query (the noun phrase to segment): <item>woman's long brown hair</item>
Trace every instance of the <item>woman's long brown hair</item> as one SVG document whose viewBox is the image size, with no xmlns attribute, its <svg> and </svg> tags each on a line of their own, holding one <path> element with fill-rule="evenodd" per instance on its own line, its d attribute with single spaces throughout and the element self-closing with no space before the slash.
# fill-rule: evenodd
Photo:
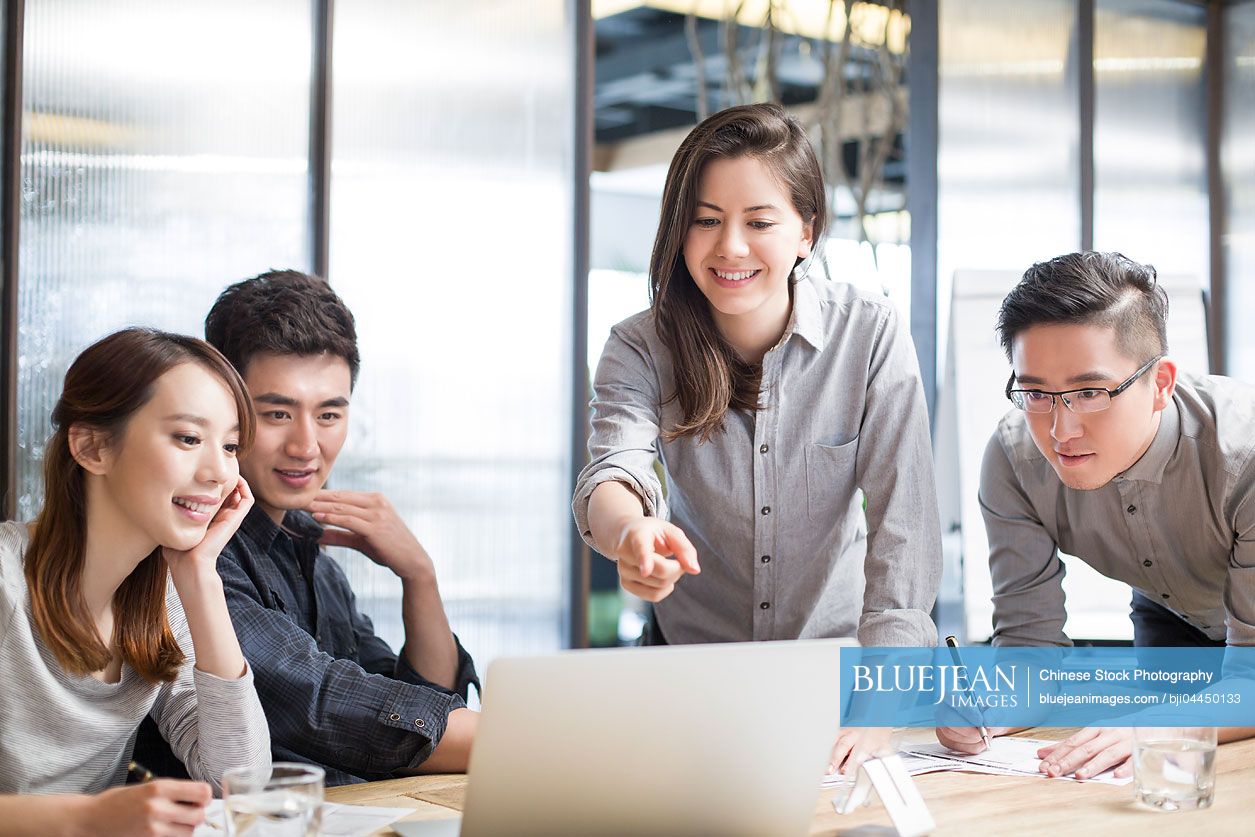
<svg viewBox="0 0 1255 837">
<path fill-rule="evenodd" d="M 708 303 L 684 265 L 683 246 L 696 209 L 697 190 L 704 167 L 711 159 L 750 157 L 760 160 L 779 179 L 804 223 L 810 224 L 816 252 L 827 224 L 825 189 L 818 160 L 801 124 L 777 104 L 757 104 L 727 108 L 701 122 L 682 142 L 671 163 L 665 183 L 660 220 L 649 268 L 652 311 L 659 337 L 672 354 L 676 390 L 666 400 L 678 400 L 683 419 L 675 426 L 662 429 L 663 438 L 668 441 L 693 434 L 702 443 L 721 430 L 728 409 L 758 411 L 761 365 L 744 361 L 718 331 Z"/>
<path fill-rule="evenodd" d="M 81 593 L 87 533 L 86 473 L 70 453 L 69 429 L 84 425 L 101 433 L 108 444 L 120 444 L 129 418 L 153 397 L 157 380 L 167 371 L 184 363 L 197 363 L 222 380 L 234 397 L 239 417 L 241 452 L 251 445 L 254 427 L 252 407 L 240 377 L 220 353 L 202 340 L 150 329 L 128 328 L 102 339 L 82 352 L 67 371 L 62 394 L 51 415 L 54 432 L 46 448 L 44 467 L 44 501 L 24 560 L 34 623 L 43 641 L 66 671 L 81 676 L 106 668 L 113 654 L 101 639 Z M 114 638 L 123 660 L 148 682 L 173 681 L 184 658 L 166 619 L 167 568 L 159 546 L 125 579 L 114 595 Z"/>
</svg>

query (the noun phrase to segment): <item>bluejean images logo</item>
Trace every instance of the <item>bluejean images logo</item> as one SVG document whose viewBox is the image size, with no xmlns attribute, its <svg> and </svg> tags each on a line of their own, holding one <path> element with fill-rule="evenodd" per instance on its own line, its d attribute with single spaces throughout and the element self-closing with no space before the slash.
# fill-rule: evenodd
<svg viewBox="0 0 1255 837">
<path fill-rule="evenodd" d="M 853 665 L 853 692 L 931 695 L 933 706 L 942 704 L 959 709 L 1015 708 L 1020 705 L 1016 692 L 1017 670 L 1014 665 L 995 664 L 988 670 L 983 666 L 917 664 Z"/>
<path fill-rule="evenodd" d="M 1255 648 L 1014 648 L 968 647 L 959 649 L 917 648 L 842 648 L 840 654 L 842 693 L 842 723 L 847 726 L 1148 726 L 1255 726 Z"/>
</svg>

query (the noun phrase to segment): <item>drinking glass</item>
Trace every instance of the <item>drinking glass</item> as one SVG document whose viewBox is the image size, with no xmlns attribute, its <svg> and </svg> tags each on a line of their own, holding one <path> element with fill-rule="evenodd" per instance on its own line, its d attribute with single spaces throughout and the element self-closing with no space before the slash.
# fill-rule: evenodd
<svg viewBox="0 0 1255 837">
<path fill-rule="evenodd" d="M 321 815 L 324 791 L 324 769 L 312 765 L 278 762 L 270 769 L 236 768 L 225 771 L 222 784 L 227 835 L 231 837 L 317 837 L 321 831 Z"/>
<path fill-rule="evenodd" d="M 1144 727 L 1134 729 L 1133 752 L 1137 801 L 1164 811 L 1190 810 L 1211 807 L 1215 783 L 1216 728 L 1184 727 Z"/>
</svg>

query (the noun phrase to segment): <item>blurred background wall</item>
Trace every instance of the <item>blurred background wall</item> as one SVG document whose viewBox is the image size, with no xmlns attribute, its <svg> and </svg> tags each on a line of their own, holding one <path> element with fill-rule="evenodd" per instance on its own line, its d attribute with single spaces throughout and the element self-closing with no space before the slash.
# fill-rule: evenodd
<svg viewBox="0 0 1255 837">
<path fill-rule="evenodd" d="M 1187 366 L 1255 380 L 1255 208 L 1255 0 L 473 0 L 229 0 L 209 6 L 183 1 L 3 0 L 4 90 L 0 323 L 0 467 L 6 514 L 29 519 L 37 507 L 48 414 L 70 359 L 96 337 L 131 323 L 199 334 L 206 309 L 225 285 L 275 266 L 322 272 L 356 312 L 364 355 L 348 445 L 335 474 L 336 486 L 386 492 L 435 558 L 453 624 L 483 669 L 495 655 L 633 640 L 643 611 L 618 590 L 613 564 L 582 549 L 569 518 L 569 487 L 581 464 L 589 376 L 611 325 L 648 305 L 646 272 L 666 167 L 680 140 L 707 113 L 739 102 L 779 100 L 809 126 L 832 193 L 832 233 L 814 269 L 885 295 L 909 320 L 930 401 L 946 538 L 946 574 L 936 616 L 944 629 L 977 640 L 989 635 L 989 587 L 974 470 L 997 415 L 1008 368 L 994 341 L 990 312 L 1029 263 L 1080 248 L 1112 249 L 1157 266 L 1173 290 L 1172 350 Z M 1070 631 L 1077 638 L 1116 642 L 1128 636 L 1127 589 L 1074 565 L 1069 572 Z M 399 584 L 364 557 L 337 552 L 383 636 L 400 644 Z"/>
<path fill-rule="evenodd" d="M 561 0 L 450 2 L 268 0 L 206 4 L 149 0 L 8 0 L 7 50 L 21 50 L 10 77 L 21 93 L 13 183 L 15 270 L 7 279 L 16 303 L 7 313 L 14 432 L 10 444 L 10 513 L 29 520 L 40 505 L 42 449 L 64 371 L 81 348 L 122 325 L 140 324 L 199 335 L 210 304 L 226 285 L 274 267 L 322 272 L 356 313 L 363 363 L 351 410 L 350 438 L 333 474 L 333 486 L 385 492 L 434 558 L 452 624 L 481 667 L 498 654 L 550 651 L 569 642 L 571 423 L 569 369 L 572 352 L 575 47 L 573 9 Z M 403 643 L 397 580 L 361 555 L 337 549 L 366 613 L 395 648 Z"/>
<path fill-rule="evenodd" d="M 939 0 L 935 2 L 608 0 L 595 3 L 597 68 L 588 355 L 592 367 L 611 324 L 647 304 L 645 271 L 667 162 L 684 134 L 706 111 L 769 98 L 787 105 L 807 126 L 824 158 L 837 142 L 839 165 L 824 167 L 835 211 L 823 262 L 829 277 L 881 291 L 909 318 L 934 418 L 934 444 L 945 534 L 946 568 L 936 616 L 943 630 L 977 641 L 989 637 L 992 608 L 985 539 L 976 499 L 979 460 L 996 419 L 1008 408 L 1001 390 L 1010 369 L 996 342 L 993 326 L 999 300 L 1031 263 L 1077 249 L 1116 250 L 1157 267 L 1174 300 L 1170 337 L 1173 356 L 1191 371 L 1223 371 L 1255 381 L 1255 340 L 1244 323 L 1252 281 L 1252 25 L 1255 3 L 1178 0 Z M 1079 639 L 1120 642 L 1131 637 L 1127 589 L 1068 557 L 1069 634 Z M 593 564 L 594 593 L 630 606 L 617 628 L 620 640 L 636 632 L 641 617 L 615 589 L 613 573 Z M 863 152 L 879 140 L 888 153 L 881 164 Z M 841 107 L 831 105 L 834 88 L 846 95 Z M 609 621 L 595 635 L 613 635 Z M 835 132 L 828 116 L 841 111 Z"/>
</svg>

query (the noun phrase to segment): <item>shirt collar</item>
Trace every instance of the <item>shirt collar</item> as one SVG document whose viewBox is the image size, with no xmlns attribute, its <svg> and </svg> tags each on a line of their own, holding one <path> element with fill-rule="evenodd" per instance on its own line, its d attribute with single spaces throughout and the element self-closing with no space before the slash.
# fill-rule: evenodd
<svg viewBox="0 0 1255 837">
<path fill-rule="evenodd" d="M 276 524 L 259 505 L 254 505 L 240 525 L 240 531 L 256 543 L 264 552 L 269 552 L 279 534 L 285 532 L 297 540 L 310 540 L 317 542 L 323 534 L 323 527 L 316 523 L 310 515 L 304 511 L 292 510 L 285 513 L 282 527 Z"/>
<path fill-rule="evenodd" d="M 1125 479 L 1149 482 L 1157 484 L 1161 483 L 1166 468 L 1177 448 L 1180 435 L 1180 415 L 1174 396 L 1161 412 L 1160 423 L 1150 447 L 1146 451 L 1134 464 L 1121 475 Z"/>
<path fill-rule="evenodd" d="M 308 512 L 301 510 L 289 510 L 285 515 L 283 525 L 284 530 L 296 540 L 312 541 L 315 545 L 321 538 L 324 532 L 324 527 L 317 523 Z"/>
<path fill-rule="evenodd" d="M 804 276 L 794 285 L 793 306 L 788 325 L 781 343 L 786 342 L 793 333 L 800 336 L 816 349 L 821 351 L 824 347 L 824 334 L 821 308 L 817 291 L 809 278 Z"/>
</svg>

